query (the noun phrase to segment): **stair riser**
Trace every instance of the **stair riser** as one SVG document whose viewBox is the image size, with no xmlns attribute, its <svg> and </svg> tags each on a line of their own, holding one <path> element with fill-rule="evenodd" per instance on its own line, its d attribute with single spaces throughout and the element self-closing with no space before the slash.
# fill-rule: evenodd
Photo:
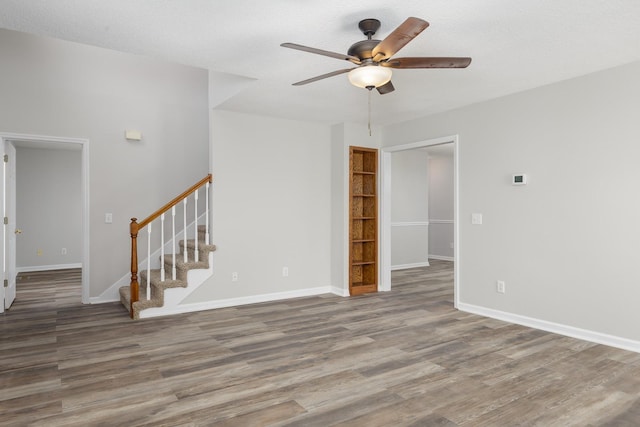
<svg viewBox="0 0 640 427">
<path fill-rule="evenodd" d="M 165 255 L 164 264 L 165 278 L 164 282 L 160 280 L 160 269 L 151 270 L 150 285 L 150 299 L 146 299 L 147 277 L 147 269 L 140 271 L 139 276 L 139 286 L 140 300 L 133 303 L 134 319 L 139 319 L 142 311 L 148 308 L 163 307 L 165 299 L 165 289 L 184 288 L 188 287 L 188 271 L 198 269 L 209 269 L 209 259 L 210 253 L 216 250 L 215 245 L 207 245 L 200 241 L 198 242 L 199 254 L 199 262 L 194 262 L 194 240 L 187 241 L 186 249 L 188 258 L 186 265 L 183 260 L 184 242 L 180 241 L 180 247 L 181 253 L 176 255 L 176 281 L 172 280 L 172 275 L 173 259 L 172 255 Z M 130 290 L 128 286 L 119 289 L 121 303 L 129 310 L 130 304 Z"/>
</svg>

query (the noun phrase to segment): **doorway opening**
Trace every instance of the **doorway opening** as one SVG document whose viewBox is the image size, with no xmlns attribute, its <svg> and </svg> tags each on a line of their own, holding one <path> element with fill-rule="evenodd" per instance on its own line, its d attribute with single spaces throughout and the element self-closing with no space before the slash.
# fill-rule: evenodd
<svg viewBox="0 0 640 427">
<path fill-rule="evenodd" d="M 382 148 L 381 175 L 381 198 L 382 202 L 380 207 L 381 227 L 381 266 L 380 291 L 391 291 L 391 274 L 393 265 L 404 267 L 426 268 L 429 264 L 429 258 L 448 263 L 453 260 L 453 272 L 454 292 L 453 303 L 456 308 L 458 304 L 459 287 L 458 280 L 459 263 L 458 250 L 459 229 L 458 222 L 458 137 L 455 135 L 446 137 L 422 141 L 414 143 Z M 449 196 L 453 198 L 453 218 L 428 218 L 429 214 L 412 214 L 417 215 L 414 220 L 402 221 L 397 221 L 398 212 L 393 210 L 393 200 L 399 197 L 393 197 L 393 192 L 404 191 L 402 187 L 392 186 L 393 162 L 393 153 L 402 153 L 406 155 L 397 157 L 414 160 L 419 157 L 417 153 L 424 154 L 425 160 L 427 151 L 437 152 L 448 148 L 452 151 L 451 165 L 453 169 L 453 182 L 449 189 Z M 410 236 L 418 243 L 423 242 L 423 247 L 416 246 L 417 250 L 411 250 L 406 254 L 392 253 L 392 241 L 394 234 L 397 238 L 403 234 Z M 434 248 L 439 245 L 434 241 L 430 246 L 427 242 L 433 228 L 435 235 L 448 228 L 453 230 L 453 236 L 440 237 L 446 242 L 439 244 L 441 248 Z M 428 196 L 424 193 L 425 201 L 422 211 L 426 211 L 428 205 L 426 201 Z M 416 178 L 410 176 L 402 178 L 410 182 Z M 426 176 L 426 163 L 425 170 L 421 172 Z M 410 211 L 416 211 L 414 206 Z M 436 234 L 435 228 L 440 229 Z M 399 261 L 404 256 L 404 261 Z"/>
<path fill-rule="evenodd" d="M 15 297 L 16 273 L 27 274 L 32 271 L 74 268 L 81 268 L 81 303 L 89 303 L 89 181 L 89 147 L 87 139 L 4 133 L 0 133 L 0 148 L 5 156 L 5 169 L 14 170 L 14 179 L 4 178 L 1 188 L 3 195 L 3 209 L 5 213 L 10 212 L 13 218 L 5 219 L 4 232 L 5 239 L 2 247 L 3 269 L 8 286 L 2 290 L 2 311 L 10 306 L 10 298 Z M 29 267 L 30 261 L 23 261 L 27 266 L 21 269 L 16 266 L 18 255 L 15 247 L 20 247 L 20 243 L 16 244 L 16 239 L 10 240 L 21 233 L 20 224 L 21 211 L 25 221 L 34 224 L 38 221 L 53 231 L 61 227 L 61 221 L 44 214 L 37 218 L 28 218 L 26 213 L 33 210 L 38 211 L 37 204 L 48 207 L 63 206 L 64 200 L 37 200 L 33 198 L 29 201 L 35 205 L 16 210 L 16 194 L 38 184 L 24 177 L 21 182 L 16 183 L 15 176 L 20 176 L 20 162 L 16 160 L 17 154 L 41 162 L 45 165 L 58 161 L 75 162 L 75 174 L 65 179 L 76 179 L 73 187 L 80 190 L 75 193 L 76 205 L 80 210 L 74 219 L 76 230 L 73 241 L 58 248 L 48 250 L 58 256 L 45 260 L 47 252 L 39 247 L 32 251 L 34 256 L 44 256 L 30 263 L 41 267 Z M 73 263 L 65 262 L 67 254 L 73 255 Z"/>
</svg>

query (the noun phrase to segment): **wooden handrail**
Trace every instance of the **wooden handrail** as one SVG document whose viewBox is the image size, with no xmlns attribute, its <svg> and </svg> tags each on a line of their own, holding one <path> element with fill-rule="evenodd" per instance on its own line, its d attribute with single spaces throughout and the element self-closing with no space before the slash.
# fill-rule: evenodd
<svg viewBox="0 0 640 427">
<path fill-rule="evenodd" d="M 208 175 L 186 190 L 178 196 L 158 210 L 139 223 L 137 222 L 137 218 L 131 218 L 130 229 L 130 233 L 132 241 L 131 248 L 131 270 L 130 293 L 130 316 L 134 318 L 133 303 L 139 301 L 139 285 L 137 277 L 138 269 L 137 242 L 137 237 L 140 230 L 177 204 L 189 195 L 207 183 L 212 183 L 212 173 Z"/>
<path fill-rule="evenodd" d="M 159 217 L 161 214 L 166 212 L 181 201 L 187 196 L 208 182 L 211 183 L 212 181 L 212 174 L 208 174 L 207 176 L 195 184 L 158 210 L 142 221 L 138 225 L 139 230 L 143 228 L 151 222 Z"/>
</svg>

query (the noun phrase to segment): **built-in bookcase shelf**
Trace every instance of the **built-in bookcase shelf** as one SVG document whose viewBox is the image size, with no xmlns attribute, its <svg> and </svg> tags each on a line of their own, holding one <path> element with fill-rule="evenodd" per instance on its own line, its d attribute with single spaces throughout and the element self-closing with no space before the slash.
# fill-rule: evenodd
<svg viewBox="0 0 640 427">
<path fill-rule="evenodd" d="M 378 224 L 377 193 L 377 150 L 363 147 L 350 147 L 349 202 L 350 221 L 349 242 L 349 281 L 350 295 L 357 295 L 377 291 L 378 265 L 378 238 L 377 234 Z"/>
</svg>

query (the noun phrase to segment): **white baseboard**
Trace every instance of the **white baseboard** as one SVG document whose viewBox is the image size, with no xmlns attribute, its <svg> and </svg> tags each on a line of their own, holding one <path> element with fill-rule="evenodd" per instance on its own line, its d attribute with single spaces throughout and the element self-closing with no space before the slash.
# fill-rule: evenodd
<svg viewBox="0 0 640 427">
<path fill-rule="evenodd" d="M 89 304 L 101 304 L 105 303 L 118 302 L 120 301 L 119 294 L 117 295 L 117 299 L 111 292 L 108 296 L 106 295 L 102 295 L 98 297 L 90 297 L 89 300 Z"/>
<path fill-rule="evenodd" d="M 163 312 L 163 315 L 169 315 L 209 310 L 230 307 L 259 303 L 283 300 L 316 295 L 332 293 L 332 286 L 310 288 L 292 291 L 281 292 L 266 294 L 217 300 L 198 303 L 182 304 Z"/>
<path fill-rule="evenodd" d="M 546 331 L 587 341 L 635 352 L 640 353 L 640 342 L 620 337 L 570 326 L 547 321 L 488 308 L 464 303 L 458 303 L 457 308 L 461 311 L 467 312 L 508 322 Z"/>
<path fill-rule="evenodd" d="M 82 263 L 74 263 L 70 264 L 46 265 L 38 266 L 16 267 L 16 273 L 18 274 L 28 272 L 34 272 L 56 270 L 71 269 L 82 268 Z"/>
<path fill-rule="evenodd" d="M 454 257 L 444 256 L 438 255 L 434 255 L 430 254 L 429 253 L 428 258 L 431 259 L 446 261 L 454 261 Z"/>
<path fill-rule="evenodd" d="M 426 267 L 430 266 L 429 262 L 427 261 L 425 262 L 407 264 L 393 265 L 390 267 L 391 271 L 406 269 L 422 267 Z"/>
<path fill-rule="evenodd" d="M 349 290 L 347 289 L 340 288 L 333 286 L 330 289 L 330 293 L 332 293 L 336 295 L 344 297 L 348 297 L 349 295 Z"/>
</svg>

